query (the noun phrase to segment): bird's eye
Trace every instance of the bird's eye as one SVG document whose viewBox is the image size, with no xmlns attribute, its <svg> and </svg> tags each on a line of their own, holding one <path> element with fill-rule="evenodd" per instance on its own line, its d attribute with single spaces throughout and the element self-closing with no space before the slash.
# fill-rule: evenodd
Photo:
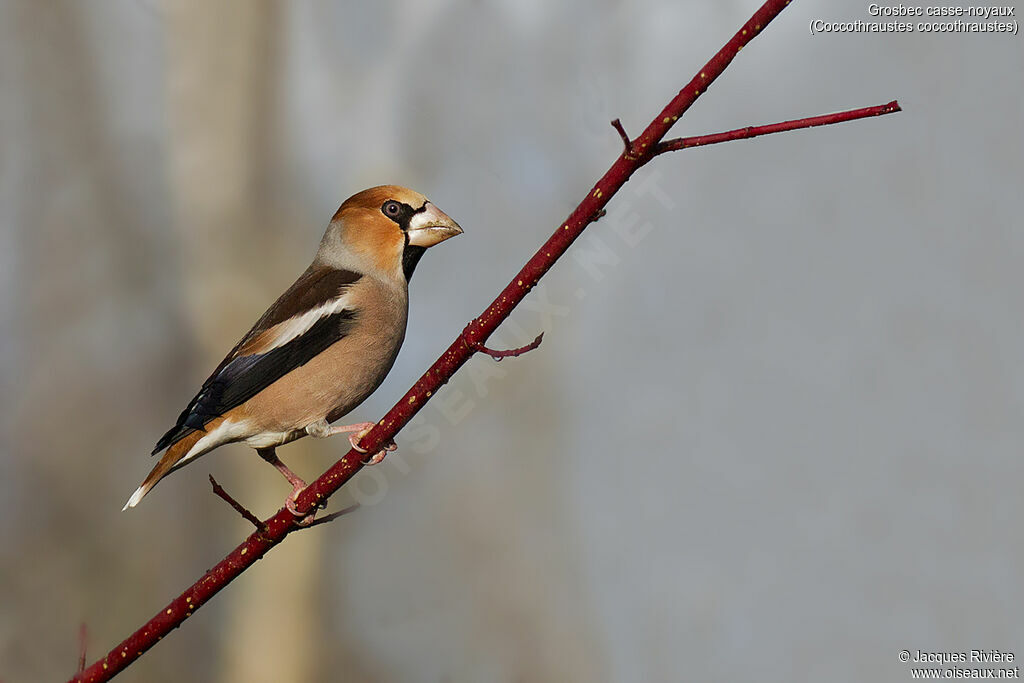
<svg viewBox="0 0 1024 683">
<path fill-rule="evenodd" d="M 391 218 L 397 218 L 401 212 L 401 204 L 398 202 L 393 200 L 389 200 L 382 205 L 382 210 L 385 215 Z"/>
</svg>

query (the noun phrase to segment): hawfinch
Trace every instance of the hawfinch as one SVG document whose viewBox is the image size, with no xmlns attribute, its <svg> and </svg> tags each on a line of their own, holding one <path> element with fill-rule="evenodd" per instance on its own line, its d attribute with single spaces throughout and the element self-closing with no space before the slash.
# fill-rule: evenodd
<svg viewBox="0 0 1024 683">
<path fill-rule="evenodd" d="M 294 500 L 307 485 L 278 459 L 274 448 L 308 435 L 320 438 L 347 432 L 354 448 L 373 423 L 338 426 L 330 425 L 364 401 L 381 383 L 393 365 L 406 332 L 409 280 L 425 249 L 463 232 L 457 223 L 418 193 L 399 186 L 379 186 L 357 193 L 344 202 L 331 220 L 311 266 L 278 298 L 216 368 L 178 418 L 176 424 L 158 441 L 152 454 L 167 450 L 123 508 L 134 507 L 164 476 L 225 443 L 241 442 L 252 447 L 286 477 L 294 488 L 285 505 L 295 514 Z M 386 453 L 382 450 L 368 462 L 377 463 Z"/>
</svg>

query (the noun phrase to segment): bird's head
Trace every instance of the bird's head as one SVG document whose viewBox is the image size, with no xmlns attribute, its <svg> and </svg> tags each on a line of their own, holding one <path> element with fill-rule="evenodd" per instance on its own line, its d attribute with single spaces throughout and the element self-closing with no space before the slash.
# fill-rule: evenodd
<svg viewBox="0 0 1024 683">
<path fill-rule="evenodd" d="M 463 232 L 459 225 L 420 194 L 405 187 L 386 185 L 371 188 L 355 194 L 344 202 L 334 216 L 324 236 L 315 260 L 325 265 L 360 272 L 376 271 L 388 277 L 409 279 L 425 249 Z"/>
</svg>

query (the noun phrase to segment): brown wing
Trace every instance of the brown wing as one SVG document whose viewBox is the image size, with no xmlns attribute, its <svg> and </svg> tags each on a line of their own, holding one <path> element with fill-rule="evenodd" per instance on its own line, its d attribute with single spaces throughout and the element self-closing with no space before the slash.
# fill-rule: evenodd
<svg viewBox="0 0 1024 683">
<path fill-rule="evenodd" d="M 201 430 L 212 420 L 244 402 L 296 367 L 303 365 L 325 349 L 346 336 L 354 323 L 357 312 L 349 308 L 333 311 L 315 320 L 298 335 L 283 344 L 270 345 L 266 343 L 274 328 L 339 297 L 362 276 L 350 271 L 311 266 L 261 317 L 254 326 L 237 344 L 206 381 L 178 418 L 175 425 L 157 442 L 152 454 L 158 453 L 196 430 Z"/>
</svg>

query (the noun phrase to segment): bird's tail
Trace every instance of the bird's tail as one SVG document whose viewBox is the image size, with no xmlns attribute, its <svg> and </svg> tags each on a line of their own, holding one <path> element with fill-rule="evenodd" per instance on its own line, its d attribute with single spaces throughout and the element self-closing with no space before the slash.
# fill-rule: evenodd
<svg viewBox="0 0 1024 683">
<path fill-rule="evenodd" d="M 132 495 L 124 506 L 123 510 L 135 507 L 148 492 L 165 476 L 178 466 L 185 464 L 182 460 L 186 458 L 189 452 L 202 437 L 206 436 L 207 432 L 202 430 L 192 432 L 169 446 L 153 469 Z"/>
</svg>

